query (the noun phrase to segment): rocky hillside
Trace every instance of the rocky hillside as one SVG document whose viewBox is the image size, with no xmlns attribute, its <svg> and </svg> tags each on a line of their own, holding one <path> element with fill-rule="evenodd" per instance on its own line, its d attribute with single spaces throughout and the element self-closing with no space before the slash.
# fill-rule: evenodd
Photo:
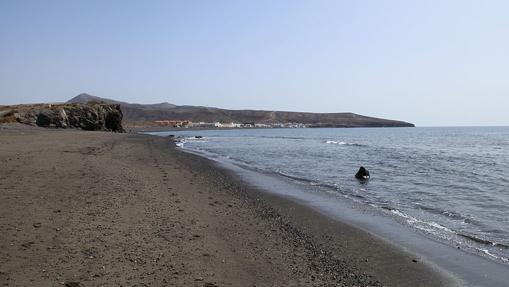
<svg viewBox="0 0 509 287">
<path fill-rule="evenodd" d="M 119 104 L 111 104 L 88 102 L 88 103 L 44 104 L 21 105 L 7 106 L 0 106 L 0 123 L 9 123 L 16 122 L 29 125 L 43 127 L 66 128 L 74 128 L 86 130 L 98 130 L 120 132 L 124 131 L 122 124 L 123 114 Z"/>
<path fill-rule="evenodd" d="M 309 125 L 313 127 L 413 127 L 413 124 L 401 121 L 397 121 L 364 116 L 352 113 L 313 113 L 297 112 L 275 111 L 251 110 L 230 110 L 210 107 L 194 106 L 179 106 L 167 103 L 153 104 L 148 105 L 127 103 L 93 96 L 86 94 L 81 94 L 68 101 L 71 103 L 85 103 L 89 101 L 111 103 L 120 105 L 124 114 L 124 122 L 126 126 L 141 125 L 149 125 L 156 120 L 189 120 L 193 122 L 220 122 L 227 123 L 231 122 L 244 123 L 261 123 L 265 124 L 282 123 L 300 123 Z"/>
</svg>

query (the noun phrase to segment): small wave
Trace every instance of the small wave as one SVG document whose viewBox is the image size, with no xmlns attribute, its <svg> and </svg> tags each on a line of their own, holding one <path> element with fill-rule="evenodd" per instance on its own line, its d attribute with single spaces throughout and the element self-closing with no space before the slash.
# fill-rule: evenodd
<svg viewBox="0 0 509 287">
<path fill-rule="evenodd" d="M 183 148 L 186 143 L 193 142 L 207 142 L 206 138 L 193 136 L 194 137 L 180 137 L 176 138 L 178 139 L 175 143 L 176 146 L 182 148 Z"/>
<path fill-rule="evenodd" d="M 356 199 L 366 200 L 366 197 L 362 195 L 358 194 L 348 194 L 349 197 L 358 198 Z"/>
<path fill-rule="evenodd" d="M 354 143 L 348 143 L 343 141 L 327 140 L 324 142 L 327 144 L 331 144 L 345 146 L 353 146 L 360 147 L 365 146 L 365 145 Z"/>
<path fill-rule="evenodd" d="M 509 245 L 492 241 L 467 234 L 455 231 L 442 225 L 432 221 L 429 222 L 418 219 L 405 213 L 387 206 L 381 206 L 381 208 L 389 211 L 393 214 L 402 218 L 406 220 L 408 224 L 413 227 L 423 231 L 434 235 L 444 239 L 451 240 L 452 238 L 449 236 L 458 236 L 466 239 L 472 242 L 486 246 L 499 248 L 504 249 L 509 249 Z M 490 252 L 488 249 L 480 248 L 470 245 L 469 247 L 482 252 L 487 255 L 494 258 L 505 262 L 509 262 L 509 259 L 501 256 L 498 256 Z M 453 239 L 457 244 L 461 244 L 462 243 Z"/>
<path fill-rule="evenodd" d="M 324 143 L 329 144 L 334 144 L 343 145 L 347 145 L 347 143 L 342 141 L 338 141 L 328 140 Z"/>
<path fill-rule="evenodd" d="M 206 142 L 207 140 L 208 139 L 204 137 L 194 136 L 192 137 L 186 137 L 185 139 L 186 141 L 197 142 Z"/>
<path fill-rule="evenodd" d="M 315 186 L 324 187 L 328 188 L 335 189 L 335 186 L 319 182 L 307 178 L 290 175 L 281 171 L 275 171 L 275 173 L 281 176 L 300 182 L 303 182 L 310 185 Z"/>
<path fill-rule="evenodd" d="M 257 138 L 263 138 L 280 139 L 289 139 L 300 140 L 304 140 L 307 138 L 302 137 L 298 137 L 284 136 L 257 136 Z"/>
<path fill-rule="evenodd" d="M 384 207 L 381 208 L 388 210 L 394 214 L 401 217 L 409 219 L 416 219 L 412 217 L 411 217 L 400 211 L 393 208 L 384 206 Z"/>
<path fill-rule="evenodd" d="M 468 218 L 456 212 L 433 207 L 429 207 L 424 205 L 418 204 L 416 204 L 416 207 L 420 209 L 428 212 L 434 214 L 440 215 L 444 215 L 452 219 L 456 220 L 460 220 L 464 221 L 468 219 Z"/>
<path fill-rule="evenodd" d="M 478 249 L 482 252 L 487 255 L 496 259 L 498 259 L 504 262 L 509 262 L 509 258 L 504 257 L 500 256 L 498 256 L 490 252 L 489 250 L 485 249 Z"/>
<path fill-rule="evenodd" d="M 279 170 L 275 171 L 274 172 L 274 173 L 280 176 L 294 180 L 294 181 L 303 183 L 318 187 L 324 188 L 328 190 L 334 191 L 334 193 L 339 192 L 344 193 L 341 189 L 337 184 L 330 184 L 302 177 L 294 176 L 295 175 L 290 175 Z M 345 193 L 345 195 L 352 196 L 360 198 L 364 198 L 363 196 L 357 195 L 353 195 L 350 193 Z"/>
<path fill-rule="evenodd" d="M 451 229 L 448 228 L 435 222 L 427 222 L 427 224 L 435 228 L 451 233 L 457 233 Z"/>
<path fill-rule="evenodd" d="M 475 242 L 486 245 L 497 247 L 505 249 L 509 249 L 509 245 L 508 245 L 501 243 L 496 242 L 481 238 L 471 235 L 463 233 L 458 233 L 458 235 L 464 238 L 466 238 Z"/>
<path fill-rule="evenodd" d="M 416 228 L 435 234 L 437 230 L 445 231 L 445 232 L 453 234 L 457 234 L 455 231 L 442 225 L 432 221 L 427 221 L 421 220 L 409 215 L 402 212 L 396 209 L 390 208 L 388 208 L 389 211 L 395 215 L 396 215 L 405 219 L 406 219 L 407 223 Z"/>
<path fill-rule="evenodd" d="M 295 180 L 304 182 L 312 184 L 313 182 L 315 182 L 309 179 L 295 176 L 291 175 L 288 174 L 278 170 L 274 172 L 281 176 Z"/>
</svg>

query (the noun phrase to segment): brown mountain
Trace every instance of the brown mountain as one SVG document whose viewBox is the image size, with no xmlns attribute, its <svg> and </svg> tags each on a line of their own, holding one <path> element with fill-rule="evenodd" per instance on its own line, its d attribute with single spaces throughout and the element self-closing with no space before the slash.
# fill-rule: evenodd
<svg viewBox="0 0 509 287">
<path fill-rule="evenodd" d="M 142 125 L 150 125 L 157 120 L 189 120 L 193 122 L 218 122 L 227 123 L 231 122 L 244 123 L 261 123 L 265 124 L 282 123 L 300 123 L 309 125 L 313 127 L 413 127 L 413 124 L 406 122 L 364 116 L 352 113 L 318 113 L 298 112 L 276 111 L 252 110 L 230 110 L 211 107 L 193 106 L 184 105 L 180 106 L 168 103 L 152 104 L 137 104 L 122 102 L 110 99 L 97 97 L 87 94 L 80 94 L 67 102 L 74 103 L 101 102 L 119 104 L 123 112 L 125 126 Z"/>
</svg>

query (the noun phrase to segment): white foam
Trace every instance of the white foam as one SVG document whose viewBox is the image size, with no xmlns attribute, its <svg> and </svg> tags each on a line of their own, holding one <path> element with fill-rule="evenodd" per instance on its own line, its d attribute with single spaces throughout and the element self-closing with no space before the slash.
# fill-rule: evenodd
<svg viewBox="0 0 509 287">
<path fill-rule="evenodd" d="M 347 145 L 347 143 L 342 141 L 338 141 L 328 140 L 324 143 L 328 144 L 332 144 L 343 145 Z"/>
<path fill-rule="evenodd" d="M 435 222 L 424 222 L 426 223 L 433 227 L 446 231 L 450 233 L 455 233 L 454 231 L 450 229 Z"/>
<path fill-rule="evenodd" d="M 405 218 L 407 222 L 416 228 L 429 232 L 433 234 L 437 234 L 437 229 L 448 232 L 449 233 L 456 234 L 456 232 L 444 226 L 432 221 L 428 222 L 429 221 L 424 221 L 408 215 L 400 211 L 393 209 L 390 212 L 398 216 Z"/>
<path fill-rule="evenodd" d="M 404 218 L 410 219 L 414 219 L 414 220 L 416 219 L 409 216 L 404 213 L 394 209 L 389 210 L 394 214 Z"/>
<path fill-rule="evenodd" d="M 189 137 L 185 138 L 186 141 L 193 142 L 205 142 L 207 141 L 205 137 L 198 138 L 194 137 Z"/>
<path fill-rule="evenodd" d="M 501 256 L 498 256 L 490 252 L 488 251 L 490 250 L 484 249 L 478 249 L 481 251 L 485 254 L 496 259 L 498 259 L 504 262 L 509 262 L 509 259 Z"/>
</svg>

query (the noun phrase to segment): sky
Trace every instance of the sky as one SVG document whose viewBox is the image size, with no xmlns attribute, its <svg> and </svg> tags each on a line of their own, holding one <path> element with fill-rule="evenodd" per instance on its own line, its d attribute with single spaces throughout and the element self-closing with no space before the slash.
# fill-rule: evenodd
<svg viewBox="0 0 509 287">
<path fill-rule="evenodd" d="M 408 121 L 420 126 L 489 125 L 509 125 L 509 1 L 430 0 L 412 1 L 359 0 L 354 1 L 292 0 L 223 1 L 219 0 L 145 1 L 52 1 L 0 0 L 0 104 L 6 104 L 65 101 L 83 92 L 97 96 L 135 103 L 169 102 L 176 104 L 211 106 L 234 109 L 254 109 L 323 112 L 354 112 L 360 114 Z"/>
</svg>

